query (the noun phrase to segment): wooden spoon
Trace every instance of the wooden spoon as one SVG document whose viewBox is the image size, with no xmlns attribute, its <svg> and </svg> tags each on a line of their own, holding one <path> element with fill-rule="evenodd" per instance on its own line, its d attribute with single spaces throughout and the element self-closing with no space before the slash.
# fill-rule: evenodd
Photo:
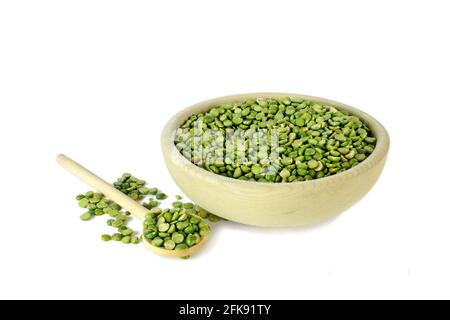
<svg viewBox="0 0 450 320">
<path fill-rule="evenodd" d="M 57 162 L 65 169 L 93 188 L 124 208 L 137 218 L 144 221 L 145 217 L 149 210 L 108 183 L 65 155 L 61 154 L 57 156 Z M 185 250 L 170 250 L 163 248 L 154 246 L 143 236 L 143 242 L 146 248 L 153 252 L 162 256 L 179 257 L 184 257 L 189 256 L 197 252 L 207 242 L 208 236 L 202 236 L 199 243 Z"/>
</svg>

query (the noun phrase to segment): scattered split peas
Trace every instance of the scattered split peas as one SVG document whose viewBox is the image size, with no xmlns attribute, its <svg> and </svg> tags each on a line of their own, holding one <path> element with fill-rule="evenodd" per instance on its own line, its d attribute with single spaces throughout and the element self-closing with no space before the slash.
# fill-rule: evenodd
<svg viewBox="0 0 450 320">
<path fill-rule="evenodd" d="M 186 249 L 199 243 L 202 237 L 209 235 L 210 229 L 208 223 L 200 219 L 207 219 L 213 222 L 222 220 L 200 207 L 189 202 L 183 203 L 181 196 L 176 195 L 176 201 L 172 203 L 172 209 L 159 209 L 160 202 L 157 200 L 164 200 L 169 197 L 157 188 L 147 188 L 145 180 L 138 179 L 128 173 L 124 173 L 114 184 L 117 189 L 143 204 L 149 211 L 144 224 L 144 235 L 152 245 L 164 248 L 168 250 L 181 250 Z M 139 244 L 142 240 L 142 236 L 127 226 L 131 218 L 129 212 L 123 210 L 121 206 L 106 198 L 101 194 L 90 191 L 76 197 L 80 207 L 89 210 L 80 216 L 81 220 L 88 221 L 97 216 L 108 215 L 107 225 L 116 229 L 117 233 L 101 235 L 101 240 L 106 242 L 111 241 L 121 242 L 125 244 Z M 146 196 L 150 196 L 147 201 L 143 203 Z"/>
</svg>

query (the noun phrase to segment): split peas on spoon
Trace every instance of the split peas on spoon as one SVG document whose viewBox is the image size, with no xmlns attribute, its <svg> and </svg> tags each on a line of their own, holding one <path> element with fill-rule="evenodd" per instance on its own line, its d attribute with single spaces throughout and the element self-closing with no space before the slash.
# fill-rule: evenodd
<svg viewBox="0 0 450 320">
<path fill-rule="evenodd" d="M 186 257 L 194 254 L 202 248 L 208 239 L 208 235 L 204 233 L 200 235 L 199 239 L 192 239 L 196 237 L 192 235 L 187 235 L 186 242 L 190 245 L 183 245 L 182 241 L 184 236 L 181 232 L 176 231 L 190 226 L 186 221 L 189 217 L 195 223 L 207 226 L 207 223 L 200 217 L 190 214 L 183 213 L 182 215 L 176 213 L 172 214 L 167 212 L 163 215 L 161 210 L 156 208 L 149 210 L 127 195 L 120 191 L 73 160 L 62 154 L 57 156 L 57 162 L 65 169 L 113 201 L 127 210 L 134 216 L 144 222 L 146 231 L 155 231 L 155 238 L 151 240 L 144 235 L 143 240 L 145 247 L 151 251 L 162 256 L 179 257 Z M 175 236 L 171 239 L 167 241 L 167 249 L 159 246 L 162 239 L 156 236 L 156 234 L 168 234 L 169 228 Z M 177 244 L 178 241 L 180 244 L 177 249 L 173 250 Z M 155 222 L 154 227 L 151 221 Z"/>
</svg>

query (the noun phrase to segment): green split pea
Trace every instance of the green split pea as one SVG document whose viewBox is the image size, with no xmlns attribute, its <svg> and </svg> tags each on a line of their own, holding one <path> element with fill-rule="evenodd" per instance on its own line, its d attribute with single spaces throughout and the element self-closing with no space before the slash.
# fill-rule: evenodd
<svg viewBox="0 0 450 320">
<path fill-rule="evenodd" d="M 175 144 L 180 153 L 196 165 L 215 174 L 241 180 L 278 183 L 299 182 L 327 177 L 347 170 L 361 163 L 375 150 L 376 138 L 371 130 L 359 118 L 333 106 L 312 101 L 292 98 L 277 99 L 269 98 L 259 98 L 254 100 L 250 100 L 214 106 L 207 111 L 190 116 L 177 131 L 175 137 Z"/>
<path fill-rule="evenodd" d="M 147 188 L 145 181 L 137 178 L 126 172 L 114 183 L 115 187 L 140 203 L 149 210 L 144 223 L 144 235 L 151 244 L 158 247 L 163 247 L 168 250 L 184 250 L 197 244 L 211 232 L 208 223 L 200 219 L 207 219 L 212 222 L 220 221 L 221 219 L 197 205 L 190 202 L 182 203 L 182 196 L 175 196 L 176 200 L 172 204 L 172 208 L 163 210 L 159 208 L 160 202 L 157 200 L 164 200 L 169 197 L 157 188 Z M 97 216 L 108 215 L 107 225 L 117 229 L 117 233 L 100 235 L 104 242 L 112 241 L 120 242 L 124 244 L 137 244 L 142 241 L 142 237 L 137 235 L 138 233 L 127 226 L 130 219 L 130 213 L 123 210 L 121 206 L 106 198 L 103 194 L 90 191 L 76 197 L 80 207 L 89 210 L 80 216 L 81 220 L 88 221 Z M 147 202 L 142 203 L 146 197 L 150 197 Z M 155 196 L 154 200 L 151 196 Z"/>
</svg>

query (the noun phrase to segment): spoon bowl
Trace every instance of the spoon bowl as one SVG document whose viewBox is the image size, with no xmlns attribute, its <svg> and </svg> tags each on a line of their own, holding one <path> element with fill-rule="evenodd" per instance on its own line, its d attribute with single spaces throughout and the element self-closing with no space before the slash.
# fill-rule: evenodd
<svg viewBox="0 0 450 320">
<path fill-rule="evenodd" d="M 148 241 L 146 237 L 143 237 L 143 243 L 146 248 L 152 252 L 157 254 L 161 256 L 170 257 L 183 257 L 190 256 L 201 250 L 204 245 L 205 245 L 208 239 L 208 237 L 207 236 L 203 236 L 200 241 L 200 242 L 193 246 L 187 249 L 183 250 L 168 250 L 162 247 L 157 247 L 153 245 Z"/>
</svg>

